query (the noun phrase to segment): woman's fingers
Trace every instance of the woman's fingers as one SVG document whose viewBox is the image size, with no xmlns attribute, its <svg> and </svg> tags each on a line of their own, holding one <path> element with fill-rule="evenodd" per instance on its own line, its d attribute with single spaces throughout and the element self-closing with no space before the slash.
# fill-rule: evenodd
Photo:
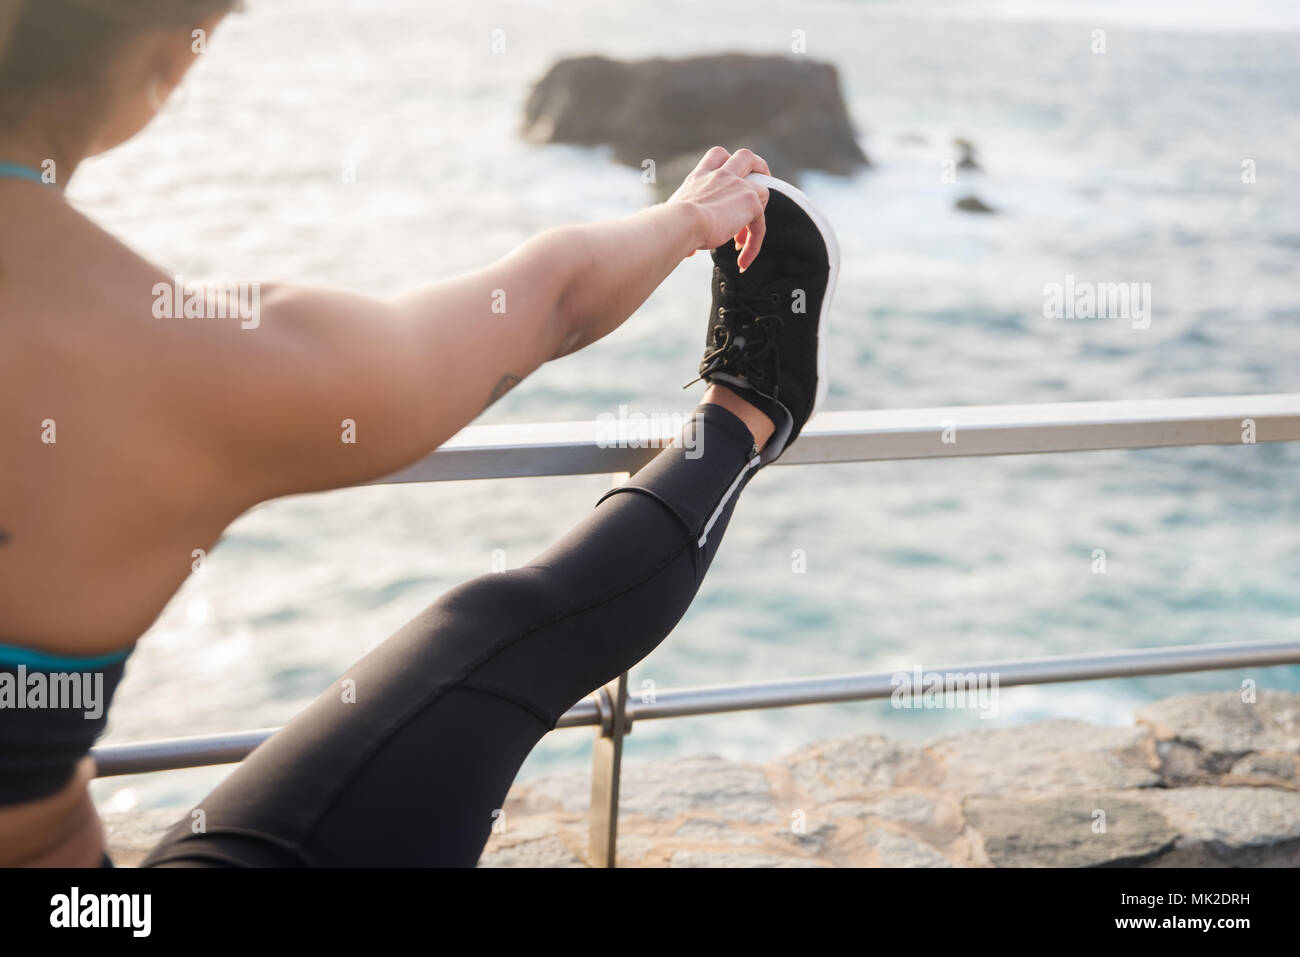
<svg viewBox="0 0 1300 957">
<path fill-rule="evenodd" d="M 720 146 L 714 146 L 707 151 L 697 165 L 695 172 L 707 173 L 720 168 L 731 159 L 731 154 L 724 148 Z"/>
<path fill-rule="evenodd" d="M 771 174 L 767 163 L 748 149 L 741 149 L 732 154 L 722 147 L 716 146 L 707 151 L 671 199 L 694 203 L 707 212 L 713 224 L 699 249 L 712 249 L 730 239 L 734 242 L 742 272 L 758 255 L 765 233 L 764 211 L 768 198 L 767 188 L 748 181 L 747 177 L 752 173 Z"/>
<path fill-rule="evenodd" d="M 763 238 L 767 233 L 767 222 L 763 220 L 763 216 L 760 212 L 758 218 L 745 227 L 745 246 L 741 248 L 740 254 L 736 258 L 736 263 L 743 273 L 758 257 L 758 251 L 763 249 Z"/>
<path fill-rule="evenodd" d="M 768 198 L 768 190 L 764 186 L 747 183 L 758 200 L 757 208 L 751 221 L 735 237 L 736 247 L 739 251 L 738 264 L 740 271 L 744 272 L 758 256 L 766 230 L 764 213 Z M 770 170 L 765 160 L 743 147 L 734 153 L 723 165 L 722 169 L 744 178 L 755 172 L 770 176 Z"/>
<path fill-rule="evenodd" d="M 752 172 L 757 172 L 770 176 L 770 170 L 766 162 L 747 148 L 741 148 L 732 155 L 720 166 L 728 171 L 742 178 L 747 176 Z"/>
<path fill-rule="evenodd" d="M 765 216 L 765 208 L 767 200 L 767 189 L 762 189 L 761 201 L 762 205 L 757 216 L 743 231 L 745 235 L 745 241 L 738 257 L 739 270 L 743 273 L 753 262 L 759 254 L 766 231 Z"/>
</svg>

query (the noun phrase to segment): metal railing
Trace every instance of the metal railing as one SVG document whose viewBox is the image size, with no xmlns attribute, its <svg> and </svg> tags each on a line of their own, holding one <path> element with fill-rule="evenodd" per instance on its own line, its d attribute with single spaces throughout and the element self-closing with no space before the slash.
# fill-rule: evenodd
<svg viewBox="0 0 1300 957">
<path fill-rule="evenodd" d="M 1269 395 L 822 413 L 809 422 L 799 441 L 775 464 L 782 465 L 1204 445 L 1244 445 L 1300 440 L 1300 394 Z M 556 727 L 595 727 L 588 862 L 598 866 L 614 866 L 622 743 L 636 721 L 798 705 L 869 700 L 892 696 L 898 687 L 894 673 L 839 675 L 744 684 L 660 690 L 651 698 L 628 695 L 626 673 L 565 713 Z M 639 468 L 673 438 L 667 426 L 639 448 L 611 447 L 597 422 L 469 427 L 422 461 L 382 481 L 388 483 L 630 472 Z M 998 687 L 1300 663 L 1300 639 L 1173 647 L 925 668 L 937 673 L 997 675 Z M 98 777 L 239 762 L 277 730 L 273 728 L 94 748 Z"/>
</svg>

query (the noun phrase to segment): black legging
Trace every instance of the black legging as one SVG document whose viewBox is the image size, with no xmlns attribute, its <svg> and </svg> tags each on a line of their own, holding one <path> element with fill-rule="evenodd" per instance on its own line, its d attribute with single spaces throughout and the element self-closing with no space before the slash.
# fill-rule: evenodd
<svg viewBox="0 0 1300 957">
<path fill-rule="evenodd" d="M 151 852 L 143 866 L 474 866 L 516 773 L 531 750 L 569 707 L 643 658 L 665 638 L 690 605 L 717 549 L 737 496 L 758 465 L 751 435 L 740 419 L 717 405 L 703 405 L 687 424 L 681 444 L 664 450 L 627 482 L 604 496 L 590 515 L 546 552 L 522 568 L 481 577 L 452 589 L 345 673 L 343 678 L 252 754 Z"/>
</svg>

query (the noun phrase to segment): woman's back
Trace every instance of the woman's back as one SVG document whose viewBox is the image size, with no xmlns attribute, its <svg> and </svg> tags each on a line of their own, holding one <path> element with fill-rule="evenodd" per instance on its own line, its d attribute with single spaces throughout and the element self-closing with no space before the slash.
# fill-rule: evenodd
<svg viewBox="0 0 1300 957">
<path fill-rule="evenodd" d="M 71 654 L 96 654 L 129 645 L 145 630 L 191 570 L 194 549 L 207 549 L 240 509 L 219 487 L 196 415 L 208 401 L 201 393 L 220 380 L 220 348 L 201 354 L 205 338 L 202 328 L 178 328 L 149 310 L 156 271 L 68 207 L 51 187 L 20 181 L 0 182 L 6 227 L 0 234 L 0 506 L 0 641 Z"/>
</svg>

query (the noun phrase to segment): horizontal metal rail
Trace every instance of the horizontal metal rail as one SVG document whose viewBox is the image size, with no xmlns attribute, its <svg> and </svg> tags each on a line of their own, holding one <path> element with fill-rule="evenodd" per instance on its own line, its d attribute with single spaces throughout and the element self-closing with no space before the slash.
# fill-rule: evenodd
<svg viewBox="0 0 1300 957">
<path fill-rule="evenodd" d="M 810 420 L 797 443 L 774 464 L 788 465 L 1205 445 L 1236 445 L 1300 440 L 1300 393 L 1266 395 L 927 408 L 923 409 L 824 412 Z M 626 423 L 640 411 L 646 418 L 623 427 L 624 441 L 619 445 L 613 413 L 603 421 L 469 426 L 420 462 L 373 484 L 629 472 L 637 470 L 677 434 L 673 417 L 632 406 L 621 419 Z"/>
<path fill-rule="evenodd" d="M 1183 646 L 922 668 L 923 673 L 997 676 L 997 688 L 1045 683 L 1104 679 L 1300 663 L 1300 640 L 1263 641 Z M 889 698 L 900 686 L 900 675 L 911 677 L 911 671 L 837 675 L 754 683 L 661 690 L 650 699 L 629 693 L 626 706 L 626 725 L 633 726 L 637 721 L 748 710 Z M 231 734 L 186 737 L 94 748 L 98 777 L 113 776 L 238 762 L 279 729 L 269 728 Z M 600 726 L 600 707 L 588 698 L 564 714 L 556 727 Z"/>
</svg>

